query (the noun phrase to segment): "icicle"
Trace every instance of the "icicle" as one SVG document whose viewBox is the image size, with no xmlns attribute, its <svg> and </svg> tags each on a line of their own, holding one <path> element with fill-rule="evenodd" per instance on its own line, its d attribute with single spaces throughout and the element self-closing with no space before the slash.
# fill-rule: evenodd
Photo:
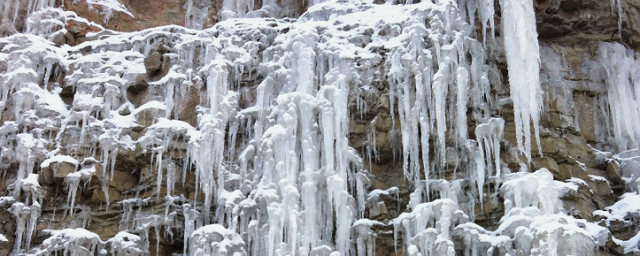
<svg viewBox="0 0 640 256">
<path fill-rule="evenodd" d="M 445 162 L 445 153 L 446 149 L 445 136 L 447 128 L 446 123 L 447 123 L 446 114 L 446 102 L 448 91 L 448 77 L 450 62 L 450 60 L 446 60 L 440 63 L 440 67 L 435 75 L 433 79 L 434 81 L 432 85 L 435 109 L 435 115 L 437 134 L 437 157 L 440 161 L 441 166 L 444 166 Z"/>
<path fill-rule="evenodd" d="M 34 202 L 29 208 L 30 208 L 30 218 L 27 226 L 25 242 L 25 247 L 26 251 L 29 251 L 31 242 L 31 239 L 33 235 L 36 230 L 36 227 L 38 223 L 38 218 L 40 217 L 41 209 L 40 205 L 38 202 Z"/>
<path fill-rule="evenodd" d="M 618 20 L 618 30 L 620 38 L 620 42 L 624 41 L 623 40 L 622 35 L 622 26 L 624 15 L 624 11 L 621 0 L 611 0 L 611 12 L 612 16 L 615 16 L 613 12 L 617 12 Z"/>
<path fill-rule="evenodd" d="M 456 73 L 457 73 L 456 80 L 457 80 L 456 107 L 456 127 L 458 135 L 458 141 L 462 142 L 466 141 L 467 137 L 467 104 L 468 100 L 469 80 L 469 72 L 465 68 L 459 67 Z"/>
<path fill-rule="evenodd" d="M 516 129 L 517 145 L 520 152 L 524 153 L 528 161 L 531 161 L 531 140 L 536 139 L 539 154 L 542 155 L 542 149 L 540 145 L 539 130 L 539 123 L 542 100 L 542 91 L 539 80 L 540 60 L 533 3 L 528 0 L 499 0 L 502 8 L 502 18 L 506 50 L 511 97 L 514 107 L 514 114 Z M 534 129 L 535 137 L 531 136 L 531 125 Z"/>
<path fill-rule="evenodd" d="M 640 116 L 640 102 L 636 99 L 640 94 L 639 88 L 636 84 L 640 79 L 636 74 L 640 73 L 640 64 L 637 63 L 635 57 L 629 54 L 624 46 L 616 43 L 600 43 L 597 53 L 596 60 L 599 65 L 593 68 L 601 66 L 606 72 L 604 77 L 600 77 L 608 87 L 607 98 L 600 98 L 600 102 L 599 107 L 605 119 L 606 129 L 611 129 L 617 145 L 620 151 L 635 148 L 640 144 L 640 120 L 635 116 Z"/>
<path fill-rule="evenodd" d="M 478 143 L 479 149 L 485 157 L 485 165 L 490 169 L 495 165 L 495 176 L 500 178 L 500 150 L 499 143 L 503 136 L 504 130 L 504 125 L 505 121 L 501 118 L 490 118 L 487 122 L 480 124 L 476 127 L 475 132 Z"/>
<path fill-rule="evenodd" d="M 16 224 L 15 241 L 13 251 L 14 253 L 18 253 L 22 252 L 23 245 L 26 245 L 23 240 L 24 239 L 25 231 L 27 223 L 27 219 L 31 212 L 30 208 L 23 204 L 18 202 L 13 204 L 8 210 L 13 214 L 16 220 Z"/>
</svg>

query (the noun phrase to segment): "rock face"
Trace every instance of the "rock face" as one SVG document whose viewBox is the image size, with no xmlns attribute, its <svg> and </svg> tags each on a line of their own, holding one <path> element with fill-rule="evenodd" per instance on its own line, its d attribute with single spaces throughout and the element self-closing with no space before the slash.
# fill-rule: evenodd
<svg viewBox="0 0 640 256">
<path fill-rule="evenodd" d="M 634 50 L 640 50 L 640 5 L 635 1 L 593 1 L 555 0 L 533 1 L 540 48 L 540 83 L 543 91 L 539 138 L 534 138 L 531 162 L 518 149 L 515 112 L 509 82 L 500 4 L 495 1 L 495 18 L 491 1 L 468 0 L 444 4 L 385 2 L 259 1 L 143 0 L 61 1 L 11 0 L 0 9 L 0 76 L 2 113 L 0 165 L 4 177 L 0 185 L 0 235 L 0 254 L 45 254 L 66 251 L 56 244 L 68 243 L 95 254 L 143 255 L 185 253 L 192 255 L 280 255 L 294 252 L 306 255 L 394 255 L 480 254 L 485 255 L 545 255 L 545 250 L 564 255 L 621 255 L 638 253 L 637 239 L 640 228 L 638 145 L 640 133 L 636 84 L 640 68 Z M 494 40 L 490 23 L 496 24 Z M 570 249 L 562 244 L 580 244 Z"/>
</svg>

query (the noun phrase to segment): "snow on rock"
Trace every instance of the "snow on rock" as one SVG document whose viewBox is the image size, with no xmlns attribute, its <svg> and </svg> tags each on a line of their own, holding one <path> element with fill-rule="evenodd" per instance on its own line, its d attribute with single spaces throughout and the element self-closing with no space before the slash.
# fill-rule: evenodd
<svg viewBox="0 0 640 256">
<path fill-rule="evenodd" d="M 52 157 L 51 157 L 41 163 L 40 166 L 42 168 L 47 168 L 53 163 L 59 163 L 63 162 L 71 164 L 78 167 L 79 161 L 72 157 L 67 155 L 57 155 Z"/>
<path fill-rule="evenodd" d="M 107 240 L 106 243 L 110 244 L 113 255 L 118 256 L 122 255 L 123 256 L 127 255 L 129 256 L 140 255 L 144 255 L 144 252 L 141 247 L 140 243 L 141 238 L 139 236 L 129 233 L 125 231 L 121 231 L 113 237 Z"/>
<path fill-rule="evenodd" d="M 95 6 L 101 6 L 101 11 L 100 13 L 103 17 L 103 23 L 107 24 L 112 16 L 114 11 L 120 12 L 126 14 L 132 18 L 135 17 L 127 9 L 124 5 L 117 0 L 84 0 L 88 3 L 88 7 L 91 11 Z M 77 4 L 80 0 L 74 0 L 73 4 Z"/>
<path fill-rule="evenodd" d="M 45 240 L 37 254 L 42 255 L 66 255 L 93 254 L 101 249 L 103 243 L 97 234 L 81 228 L 76 229 L 48 230 L 51 236 Z"/>
</svg>

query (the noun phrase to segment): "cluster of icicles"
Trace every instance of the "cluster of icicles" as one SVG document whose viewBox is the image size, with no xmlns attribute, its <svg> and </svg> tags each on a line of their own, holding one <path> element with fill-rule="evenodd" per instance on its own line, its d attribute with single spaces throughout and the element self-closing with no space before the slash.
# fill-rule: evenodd
<svg viewBox="0 0 640 256">
<path fill-rule="evenodd" d="M 394 225 L 397 249 L 407 255 L 455 255 L 457 249 L 467 255 L 556 255 L 592 255 L 603 240 L 598 236 L 607 230 L 587 222 L 592 233 L 576 227 L 576 220 L 560 212 L 559 193 L 565 186 L 544 169 L 531 173 L 510 173 L 500 162 L 500 147 L 505 121 L 493 115 L 490 74 L 498 69 L 488 63 L 486 50 L 494 45 L 493 1 L 481 0 L 440 1 L 375 4 L 365 1 L 337 1 L 316 4 L 296 21 L 268 19 L 230 19 L 204 31 L 171 26 L 130 33 L 102 32 L 88 35 L 89 41 L 74 47 L 54 45 L 49 39 L 62 32 L 67 20 L 90 23 L 69 13 L 51 8 L 30 13 L 29 31 L 0 39 L 0 106 L 13 110 L 0 129 L 1 168 L 17 171 L 11 197 L 2 198 L 18 221 L 13 253 L 74 255 L 82 251 L 120 255 L 145 255 L 149 250 L 150 229 L 170 240 L 182 234 L 185 255 L 375 255 L 376 226 Z M 393 122 L 399 121 L 400 149 L 405 177 L 415 185 L 407 211 L 387 223 L 365 219 L 366 205 L 376 205 L 380 193 L 397 193 L 397 188 L 369 191 L 371 186 L 361 153 L 348 145 L 353 104 L 361 115 L 371 109 L 370 98 L 388 97 Z M 502 0 L 502 6 L 507 55 L 519 150 L 531 159 L 531 121 L 537 130 L 542 93 L 537 79 L 539 60 L 532 3 L 525 0 Z M 76 194 L 92 180 L 98 178 L 107 199 L 118 155 L 138 148 L 150 156 L 155 182 L 152 197 L 127 199 L 103 208 L 123 210 L 119 234 L 105 242 L 86 229 L 90 224 L 90 213 L 82 206 L 74 205 Z M 65 164 L 74 168 L 64 179 L 68 196 L 63 215 L 82 219 L 82 225 L 56 230 L 37 248 L 30 247 L 43 202 L 39 175 L 31 170 L 61 170 Z M 499 229 L 491 232 L 473 223 L 476 204 L 483 204 L 485 181 L 495 180 L 497 191 L 505 200 L 505 216 Z M 132 102 L 126 93 L 146 71 L 143 59 L 161 48 L 172 65 L 161 79 L 148 82 L 143 102 Z M 445 180 L 447 136 L 454 138 L 455 150 L 469 154 L 460 166 L 463 179 Z M 252 1 L 224 1 L 228 17 L 251 17 Z M 195 173 L 197 200 L 174 194 L 174 184 L 184 183 L 188 173 Z M 208 12 L 200 1 L 188 0 L 188 26 L 202 28 L 201 14 Z M 368 126 L 367 160 L 376 161 L 376 116 Z M 190 103 L 190 91 L 198 91 L 197 118 L 189 122 L 183 113 Z M 467 137 L 467 106 L 474 106 L 476 141 Z M 164 215 L 142 210 L 149 204 L 165 204 Z M 74 100 L 67 104 L 58 96 L 72 86 Z M 479 31 L 468 24 L 477 20 L 483 25 Z M 383 81 L 388 87 L 371 86 L 373 81 Z M 246 86 L 244 78 L 262 78 Z M 151 123 L 141 122 L 151 115 Z"/>
</svg>

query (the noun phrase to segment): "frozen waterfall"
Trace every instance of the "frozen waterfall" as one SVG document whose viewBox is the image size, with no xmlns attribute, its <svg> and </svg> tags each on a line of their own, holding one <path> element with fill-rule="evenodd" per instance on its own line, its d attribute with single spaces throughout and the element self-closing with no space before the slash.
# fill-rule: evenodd
<svg viewBox="0 0 640 256">
<path fill-rule="evenodd" d="M 108 30 L 55 6 L 55 1 L 29 1 L 25 20 L 19 21 L 22 0 L 0 3 L 0 105 L 4 109 L 0 131 L 0 167 L 10 193 L 0 199 L 17 222 L 15 234 L 1 234 L 0 239 L 15 235 L 13 255 L 147 255 L 160 247 L 160 242 L 178 241 L 182 255 L 363 255 L 374 256 L 378 235 L 393 236 L 396 255 L 593 255 L 612 238 L 606 228 L 571 215 L 563 207 L 562 196 L 578 194 L 578 179 L 560 181 L 547 168 L 529 169 L 533 156 L 542 156 L 540 119 L 544 95 L 540 82 L 540 55 L 532 0 L 500 0 L 502 29 L 495 28 L 493 0 L 395 1 L 304 1 L 308 9 L 297 19 L 284 17 L 299 10 L 286 9 L 288 1 L 223 0 L 214 10 L 211 1 L 185 0 L 185 27 L 172 25 L 127 33 Z M 607 100 L 613 134 L 621 151 L 638 147 L 640 138 L 636 81 L 640 65 L 635 55 L 620 45 L 603 42 L 597 53 L 609 91 Z M 404 187 L 374 188 L 374 169 L 382 174 L 392 161 L 399 161 Z M 56 43 L 54 39 L 66 35 L 69 21 L 97 29 L 86 34 L 87 41 L 74 45 Z M 119 219 L 109 238 L 90 231 L 96 213 Z M 477 214 L 493 203 L 503 216 L 493 229 L 474 223 Z M 494 55 L 502 46 L 506 55 L 509 95 L 498 93 L 500 71 Z M 90 5 L 104 6 L 106 23 L 114 10 L 133 16 L 120 1 L 85 0 Z M 615 204 L 610 212 L 598 213 L 608 220 L 631 210 Z M 116 190 L 127 178 L 133 172 L 139 181 L 125 190 Z M 204 27 L 212 9 L 221 21 L 211 28 Z M 506 129 L 515 126 L 515 146 L 505 139 Z M 380 159 L 382 147 L 392 148 L 395 159 Z M 503 162 L 505 157 L 517 158 L 521 165 L 514 167 Z M 102 212 L 97 213 L 80 198 L 89 198 Z M 513 105 L 513 117 L 501 113 L 504 105 Z M 635 164 L 633 156 L 617 156 L 621 162 Z M 48 235 L 35 245 L 35 234 L 40 230 Z M 362 144 L 353 144 L 354 133 L 364 137 Z M 47 200 L 55 193 L 63 194 L 64 200 Z M 375 218 L 394 209 L 393 218 Z M 624 200 L 637 200 L 637 194 L 629 193 Z M 28 22 L 23 32 L 13 25 Z M 631 240 L 617 243 L 634 249 Z M 638 183 L 632 175 L 628 184 Z"/>
</svg>

